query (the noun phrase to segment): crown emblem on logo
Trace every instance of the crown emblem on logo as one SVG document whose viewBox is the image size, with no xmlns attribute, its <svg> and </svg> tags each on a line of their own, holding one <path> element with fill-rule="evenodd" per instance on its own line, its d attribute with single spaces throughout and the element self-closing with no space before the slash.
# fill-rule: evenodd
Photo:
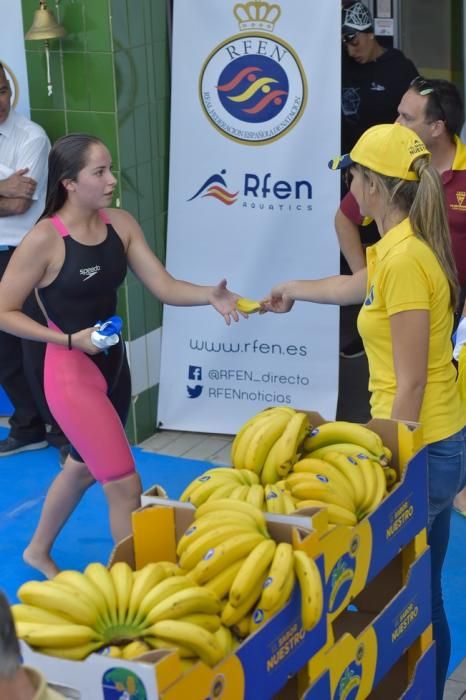
<svg viewBox="0 0 466 700">
<path fill-rule="evenodd" d="M 466 197 L 466 192 L 460 191 L 459 190 L 456 194 L 458 205 L 462 206 Z"/>
<path fill-rule="evenodd" d="M 275 4 L 270 4 L 262 0 L 251 0 L 248 2 L 235 4 L 233 12 L 238 22 L 241 31 L 252 29 L 261 29 L 267 31 L 274 31 L 275 25 L 281 14 L 281 10 L 279 6 Z"/>
</svg>

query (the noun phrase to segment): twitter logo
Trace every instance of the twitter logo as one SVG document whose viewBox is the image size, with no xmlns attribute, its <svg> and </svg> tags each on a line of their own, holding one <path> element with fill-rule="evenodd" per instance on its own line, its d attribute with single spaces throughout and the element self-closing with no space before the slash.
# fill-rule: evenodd
<svg viewBox="0 0 466 700">
<path fill-rule="evenodd" d="M 201 394 L 203 390 L 203 386 L 201 385 L 197 385 L 194 387 L 190 387 L 188 384 L 187 388 L 188 396 L 191 399 L 198 398 Z"/>
</svg>

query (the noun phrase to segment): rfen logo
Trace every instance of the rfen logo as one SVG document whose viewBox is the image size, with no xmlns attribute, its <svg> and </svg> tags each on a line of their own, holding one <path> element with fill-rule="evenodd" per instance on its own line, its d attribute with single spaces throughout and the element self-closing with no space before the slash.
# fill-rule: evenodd
<svg viewBox="0 0 466 700">
<path fill-rule="evenodd" d="M 191 202 L 199 197 L 213 197 L 222 203 L 230 206 L 240 199 L 242 207 L 272 210 L 281 210 L 312 211 L 313 184 L 307 179 L 289 180 L 282 178 L 275 178 L 270 172 L 263 174 L 248 172 L 241 176 L 242 181 L 241 186 L 232 188 L 235 192 L 230 192 L 225 179 L 226 169 L 222 169 L 219 173 L 214 174 L 208 178 L 192 197 L 186 201 Z"/>
<path fill-rule="evenodd" d="M 204 183 L 192 197 L 187 201 L 192 201 L 199 197 L 211 197 L 229 206 L 235 203 L 237 198 L 238 192 L 233 193 L 228 191 L 226 183 L 223 176 L 227 171 L 223 169 L 220 173 L 212 175 Z"/>
</svg>

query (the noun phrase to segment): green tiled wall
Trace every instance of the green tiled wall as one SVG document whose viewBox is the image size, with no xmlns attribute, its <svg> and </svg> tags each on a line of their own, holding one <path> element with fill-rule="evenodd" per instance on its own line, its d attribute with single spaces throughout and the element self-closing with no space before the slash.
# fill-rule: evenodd
<svg viewBox="0 0 466 700">
<path fill-rule="evenodd" d="M 52 141 L 64 134 L 79 131 L 89 132 L 101 138 L 110 149 L 119 183 L 116 195 L 121 205 L 135 216 L 143 228 L 150 247 L 164 262 L 168 192 L 169 100 L 169 56 L 165 0 L 61 0 L 59 4 L 49 2 L 49 8 L 66 28 L 68 34 L 62 41 L 50 40 L 50 54 L 53 95 L 47 96 L 45 55 L 42 42 L 26 41 L 26 50 L 31 110 L 31 117 L 45 128 Z M 125 320 L 126 339 L 132 341 L 161 327 L 162 315 L 161 306 L 130 273 L 119 295 L 119 312 Z M 151 387 L 135 397 L 128 425 L 128 434 L 131 440 L 139 442 L 155 431 L 157 387 Z M 24 31 L 30 27 L 34 13 L 39 7 L 38 0 L 22 0 Z"/>
</svg>

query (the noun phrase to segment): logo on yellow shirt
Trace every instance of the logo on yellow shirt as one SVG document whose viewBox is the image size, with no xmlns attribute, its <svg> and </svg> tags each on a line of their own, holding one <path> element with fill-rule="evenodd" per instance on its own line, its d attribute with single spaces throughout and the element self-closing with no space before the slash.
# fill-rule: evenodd
<svg viewBox="0 0 466 700">
<path fill-rule="evenodd" d="M 450 204 L 450 208 L 454 210 L 462 211 L 466 211 L 466 205 L 465 201 L 466 197 L 466 192 L 464 191 L 459 191 L 457 192 L 456 193 L 456 197 L 457 203 L 455 204 Z"/>
<path fill-rule="evenodd" d="M 374 285 L 371 285 L 368 294 L 364 303 L 364 305 L 368 306 L 372 304 L 374 300 Z"/>
</svg>

